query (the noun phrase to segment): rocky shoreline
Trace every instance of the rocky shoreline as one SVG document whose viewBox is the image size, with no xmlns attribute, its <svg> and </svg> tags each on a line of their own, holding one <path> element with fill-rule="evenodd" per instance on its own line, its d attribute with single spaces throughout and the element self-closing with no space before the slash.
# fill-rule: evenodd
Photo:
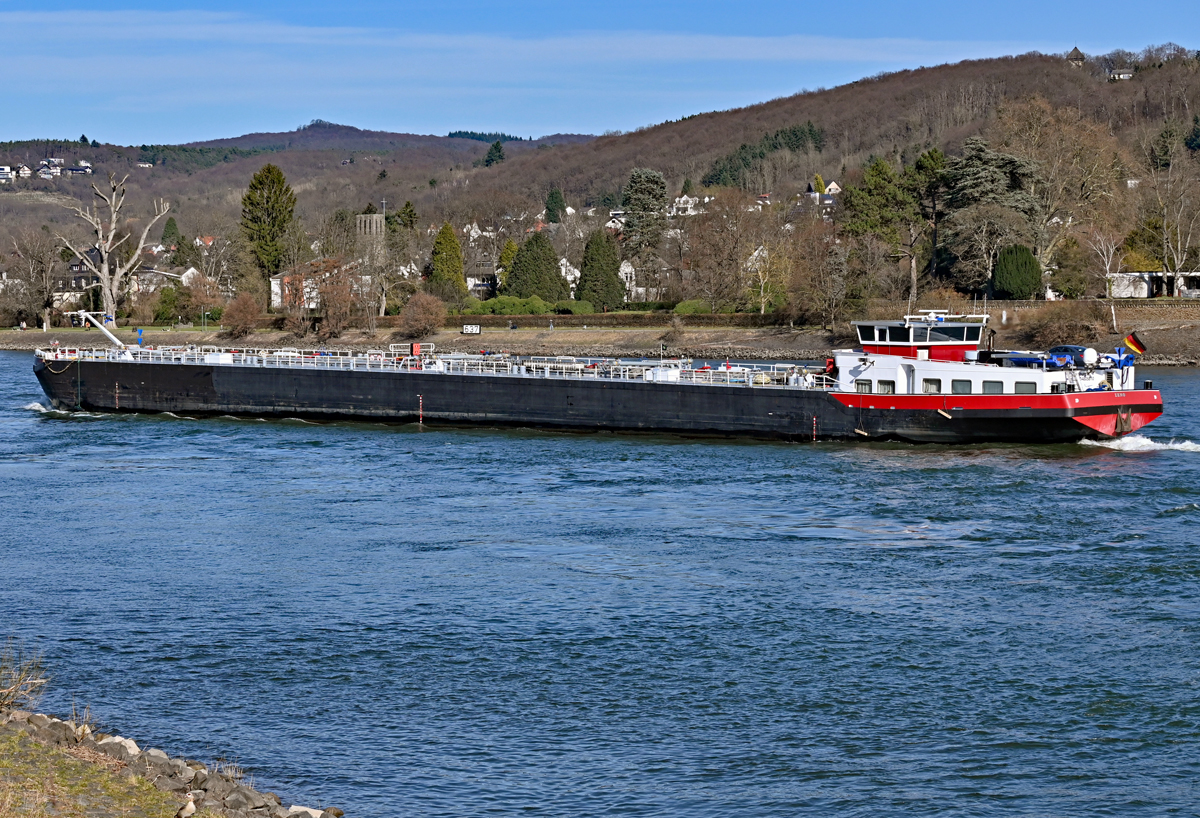
<svg viewBox="0 0 1200 818">
<path fill-rule="evenodd" d="M 0 735 L 23 734 L 33 741 L 49 747 L 61 748 L 75 758 L 108 768 L 114 775 L 144 780 L 163 793 L 174 795 L 181 807 L 191 798 L 200 816 L 220 816 L 224 818 L 343 818 L 343 810 L 336 808 L 314 808 L 297 805 L 284 806 L 282 799 L 274 793 L 258 791 L 248 785 L 237 768 L 172 757 L 159 749 L 142 750 L 133 739 L 93 731 L 89 725 L 42 714 L 19 710 L 0 711 Z"/>
</svg>

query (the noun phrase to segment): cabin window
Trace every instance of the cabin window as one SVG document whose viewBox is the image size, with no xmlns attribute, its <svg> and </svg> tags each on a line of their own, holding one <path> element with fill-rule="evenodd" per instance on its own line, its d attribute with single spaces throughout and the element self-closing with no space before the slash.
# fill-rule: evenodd
<svg viewBox="0 0 1200 818">
<path fill-rule="evenodd" d="M 960 342 L 964 340 L 966 327 L 960 326 L 948 326 L 940 325 L 931 332 L 931 341 L 951 342 L 954 341 Z"/>
<path fill-rule="evenodd" d="M 867 342 L 875 341 L 875 328 L 872 326 L 866 326 L 860 325 L 858 328 L 859 337 L 860 341 Z"/>
<path fill-rule="evenodd" d="M 923 393 L 941 393 L 941 379 L 936 379 L 927 378 L 923 380 Z"/>
<path fill-rule="evenodd" d="M 1015 382 L 1015 394 L 1037 394 L 1037 384 L 1034 382 Z"/>
<path fill-rule="evenodd" d="M 952 394 L 972 394 L 972 382 L 969 380 L 962 380 L 956 379 L 952 381 Z"/>
<path fill-rule="evenodd" d="M 888 327 L 888 342 L 910 343 L 910 328 L 901 326 L 897 327 Z"/>
<path fill-rule="evenodd" d="M 913 335 L 913 342 L 921 343 L 928 342 L 929 338 L 929 327 L 912 327 Z"/>
<path fill-rule="evenodd" d="M 982 326 L 972 326 L 966 328 L 966 340 L 969 342 L 976 342 L 980 341 Z"/>
<path fill-rule="evenodd" d="M 983 394 L 1004 394 L 1003 381 L 989 381 L 985 380 L 982 384 L 983 388 Z"/>
<path fill-rule="evenodd" d="M 887 327 L 877 327 L 876 329 L 878 341 L 887 341 Z"/>
<path fill-rule="evenodd" d="M 855 381 L 856 392 L 861 393 L 872 393 L 872 382 L 868 379 L 860 379 Z"/>
<path fill-rule="evenodd" d="M 895 394 L 895 381 L 889 380 L 881 380 L 877 382 L 877 390 L 879 394 Z"/>
</svg>

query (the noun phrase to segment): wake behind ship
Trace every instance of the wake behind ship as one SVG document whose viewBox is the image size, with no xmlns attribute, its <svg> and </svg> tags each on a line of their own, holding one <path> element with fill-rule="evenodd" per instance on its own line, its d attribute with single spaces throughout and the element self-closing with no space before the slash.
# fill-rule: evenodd
<svg viewBox="0 0 1200 818">
<path fill-rule="evenodd" d="M 37 350 L 34 371 L 54 408 L 69 410 L 374 420 L 742 436 L 797 440 L 860 439 L 950 443 L 989 442 L 1063 442 L 1128 435 L 1158 417 L 1163 411 L 1161 394 L 1148 382 L 1135 389 L 1133 357 L 1121 350 L 1106 356 L 1089 349 L 1078 355 L 979 349 L 988 316 L 926 311 L 895 321 L 855 322 L 862 349 L 837 351 L 821 366 L 799 364 L 694 366 L 690 360 L 641 360 L 511 356 L 506 354 L 435 354 L 429 345 L 398 345 L 370 352 L 230 349 L 211 347 L 130 348 L 108 333 L 112 348 Z"/>
</svg>

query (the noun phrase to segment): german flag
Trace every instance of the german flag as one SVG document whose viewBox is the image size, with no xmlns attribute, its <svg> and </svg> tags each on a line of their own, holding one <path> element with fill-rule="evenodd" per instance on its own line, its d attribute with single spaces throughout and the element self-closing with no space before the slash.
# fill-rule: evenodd
<svg viewBox="0 0 1200 818">
<path fill-rule="evenodd" d="M 1144 345 L 1138 337 L 1136 332 L 1131 332 L 1124 340 L 1123 342 L 1136 356 L 1144 353 L 1146 349 Z"/>
</svg>

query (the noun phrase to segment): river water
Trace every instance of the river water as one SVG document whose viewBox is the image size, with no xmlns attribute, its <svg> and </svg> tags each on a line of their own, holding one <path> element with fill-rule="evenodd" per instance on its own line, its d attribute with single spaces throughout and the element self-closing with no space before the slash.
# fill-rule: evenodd
<svg viewBox="0 0 1200 818">
<path fill-rule="evenodd" d="M 1164 418 L 1115 446 L 939 446 L 738 442 L 646 436 L 49 413 L 25 353 L 0 353 L 0 630 L 44 651 L 54 680 L 42 707 L 59 713 L 86 702 L 104 725 L 176 755 L 236 761 L 287 803 L 340 806 L 351 816 L 1154 815 L 1195 811 L 1200 797 L 1200 377 L 1193 370 L 1146 370 L 1168 402 Z"/>
</svg>

